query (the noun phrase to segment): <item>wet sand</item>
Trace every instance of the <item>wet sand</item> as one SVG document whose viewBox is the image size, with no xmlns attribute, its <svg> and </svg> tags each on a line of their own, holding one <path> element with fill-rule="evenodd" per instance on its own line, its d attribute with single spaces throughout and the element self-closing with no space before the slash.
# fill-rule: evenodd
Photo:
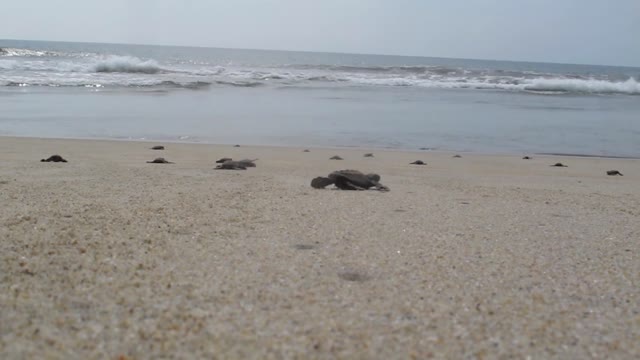
<svg viewBox="0 0 640 360">
<path fill-rule="evenodd" d="M 385 151 L 364 149 L 311 149 L 209 145 L 164 143 L 166 151 L 148 150 L 158 143 L 39 139 L 0 137 L 0 358 L 129 358 L 365 358 L 603 358 L 632 359 L 640 356 L 640 160 L 537 156 L 525 161 L 521 157 L 466 154 L 455 160 L 450 153 Z M 352 192 L 311 189 L 311 178 L 347 168 L 379 173 L 391 192 Z M 257 167 L 244 171 L 213 171 L 215 160 L 222 157 L 259 158 Z M 40 158 L 60 153 L 69 163 L 39 163 Z M 176 163 L 168 165 L 145 163 L 160 155 Z M 606 170 L 619 169 L 624 177 L 606 176 Z M 428 163 L 427 167 L 407 165 L 418 158 Z M 569 168 L 549 167 L 561 161 Z M 344 161 L 327 160 L 339 154 Z"/>
</svg>

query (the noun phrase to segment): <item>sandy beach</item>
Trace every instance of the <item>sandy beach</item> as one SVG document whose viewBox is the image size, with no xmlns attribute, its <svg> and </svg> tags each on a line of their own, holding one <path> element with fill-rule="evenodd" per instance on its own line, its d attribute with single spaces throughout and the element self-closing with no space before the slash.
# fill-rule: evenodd
<svg viewBox="0 0 640 360">
<path fill-rule="evenodd" d="M 44 139 L 0 137 L 0 359 L 63 359 L 323 358 L 386 359 L 426 358 L 636 359 L 640 357 L 640 160 L 538 156 L 464 154 L 456 160 L 451 153 L 312 148 L 308 154 L 297 148 L 164 143 L 166 151 L 148 150 L 159 143 Z M 310 180 L 343 168 L 379 173 L 391 192 L 320 190 L 310 188 Z M 257 167 L 244 171 L 213 171 L 215 160 L 222 157 L 259 158 Z M 42 163 L 38 160 L 53 154 L 63 155 L 69 163 Z M 168 165 L 146 164 L 159 155 L 176 163 Z M 619 169 L 625 176 L 606 176 L 606 170 Z M 418 158 L 428 163 L 427 167 L 407 165 Z M 548 166 L 556 162 L 567 164 L 567 169 Z M 339 154 L 344 161 L 327 160 Z"/>
</svg>

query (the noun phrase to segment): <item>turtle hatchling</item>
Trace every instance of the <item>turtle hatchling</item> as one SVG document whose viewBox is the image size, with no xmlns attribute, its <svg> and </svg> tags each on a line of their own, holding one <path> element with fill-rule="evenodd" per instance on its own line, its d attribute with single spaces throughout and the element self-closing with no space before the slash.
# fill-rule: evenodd
<svg viewBox="0 0 640 360">
<path fill-rule="evenodd" d="M 165 147 L 161 145 L 156 145 L 158 146 L 154 146 L 150 149 L 153 150 L 165 150 Z"/>
<path fill-rule="evenodd" d="M 366 190 L 372 188 L 375 190 L 384 191 L 389 191 L 390 189 L 380 183 L 380 176 L 374 173 L 366 174 L 356 170 L 339 170 L 331 173 L 326 177 L 316 177 L 311 182 L 311 186 L 317 189 L 321 189 L 333 184 L 339 189 L 344 190 Z"/>
<path fill-rule="evenodd" d="M 613 176 L 623 176 L 623 174 L 617 170 L 610 170 L 606 172 L 608 174 L 606 175 Z"/>
<path fill-rule="evenodd" d="M 365 156 L 363 157 L 369 157 L 373 158 L 374 157 L 373 153 L 367 153 L 363 155 Z"/>
<path fill-rule="evenodd" d="M 415 161 L 410 163 L 410 164 L 415 165 L 427 165 L 426 163 L 421 160 L 417 160 Z"/>
<path fill-rule="evenodd" d="M 164 158 L 160 157 L 159 158 L 155 158 L 155 159 L 151 161 L 147 161 L 147 163 L 158 164 L 173 164 L 173 162 L 168 161 Z"/>
<path fill-rule="evenodd" d="M 568 166 L 561 163 L 556 163 L 552 165 L 549 166 L 554 167 L 568 167 Z"/>
<path fill-rule="evenodd" d="M 59 155 L 53 155 L 46 159 L 41 159 L 41 162 L 62 162 L 66 163 L 68 161 Z"/>
<path fill-rule="evenodd" d="M 251 160 L 249 159 L 244 159 L 238 161 L 228 160 L 223 162 L 214 169 L 219 170 L 245 170 L 250 167 L 256 167 L 255 161 L 258 159 Z"/>
<path fill-rule="evenodd" d="M 331 156 L 330 160 L 342 160 L 344 159 L 337 155 L 332 157 Z"/>
</svg>

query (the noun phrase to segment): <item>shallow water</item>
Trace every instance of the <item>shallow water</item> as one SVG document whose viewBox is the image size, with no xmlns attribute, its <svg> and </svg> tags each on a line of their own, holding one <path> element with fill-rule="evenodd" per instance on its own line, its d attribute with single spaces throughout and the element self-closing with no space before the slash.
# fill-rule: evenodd
<svg viewBox="0 0 640 360">
<path fill-rule="evenodd" d="M 635 79 L 640 78 L 640 69 L 608 67 L 424 58 L 142 46 L 5 41 L 0 40 L 0 91 L 0 134 L 22 136 L 140 139 L 274 145 L 325 146 L 348 146 L 511 153 L 548 152 L 624 156 L 640 156 L 640 87 Z"/>
</svg>

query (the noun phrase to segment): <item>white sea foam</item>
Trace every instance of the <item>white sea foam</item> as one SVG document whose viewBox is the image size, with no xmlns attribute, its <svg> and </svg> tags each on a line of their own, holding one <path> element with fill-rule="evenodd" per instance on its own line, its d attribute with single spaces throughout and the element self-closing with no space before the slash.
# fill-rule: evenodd
<svg viewBox="0 0 640 360">
<path fill-rule="evenodd" d="M 145 61 L 135 57 L 127 56 L 110 56 L 97 62 L 93 67 L 93 71 L 100 73 L 135 73 L 154 74 L 164 72 L 164 71 L 155 60 L 147 60 Z"/>
<path fill-rule="evenodd" d="M 13 57 L 37 57 L 52 56 L 56 56 L 60 54 L 56 52 L 45 51 L 39 50 L 24 49 L 16 48 L 2 48 L 0 52 L 0 56 Z"/>
<path fill-rule="evenodd" d="M 627 81 L 621 82 L 614 82 L 602 80 L 590 79 L 538 79 L 528 80 L 522 89 L 529 91 L 554 92 L 579 93 L 622 94 L 640 95 L 640 82 L 630 77 Z"/>
</svg>

